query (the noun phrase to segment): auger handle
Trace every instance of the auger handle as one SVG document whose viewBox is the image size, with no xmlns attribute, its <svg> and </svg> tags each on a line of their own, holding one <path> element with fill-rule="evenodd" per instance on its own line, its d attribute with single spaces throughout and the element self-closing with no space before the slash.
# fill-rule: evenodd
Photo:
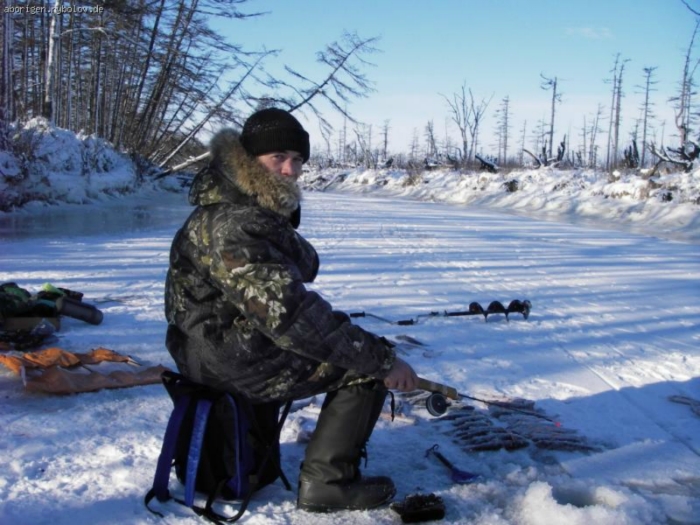
<svg viewBox="0 0 700 525">
<path fill-rule="evenodd" d="M 418 385 L 418 389 L 430 392 L 437 392 L 442 394 L 448 398 L 454 400 L 459 400 L 460 396 L 455 388 L 451 387 L 419 377 Z"/>
</svg>

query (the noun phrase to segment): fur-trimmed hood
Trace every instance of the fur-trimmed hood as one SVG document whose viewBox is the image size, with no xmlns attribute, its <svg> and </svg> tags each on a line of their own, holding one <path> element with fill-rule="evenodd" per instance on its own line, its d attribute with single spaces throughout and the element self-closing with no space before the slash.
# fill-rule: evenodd
<svg viewBox="0 0 700 525">
<path fill-rule="evenodd" d="M 200 172 L 194 180 L 189 197 L 190 202 L 199 206 L 221 202 L 255 202 L 262 207 L 288 218 L 299 208 L 302 196 L 300 188 L 294 179 L 272 173 L 255 159 L 246 153 L 239 141 L 240 134 L 232 129 L 226 128 L 217 133 L 212 139 L 210 145 L 210 165 Z"/>
</svg>

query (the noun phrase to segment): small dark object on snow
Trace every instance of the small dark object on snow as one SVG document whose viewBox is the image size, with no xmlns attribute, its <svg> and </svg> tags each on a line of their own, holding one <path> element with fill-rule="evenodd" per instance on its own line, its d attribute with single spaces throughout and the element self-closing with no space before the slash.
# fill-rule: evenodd
<svg viewBox="0 0 700 525">
<path fill-rule="evenodd" d="M 445 517 L 445 506 L 442 498 L 432 493 L 428 494 L 413 494 L 406 496 L 402 502 L 393 503 L 390 508 L 399 514 L 403 523 L 417 523 L 427 521 L 440 520 Z"/>
<path fill-rule="evenodd" d="M 694 414 L 700 416 L 700 400 L 688 396 L 678 395 L 671 395 L 668 399 L 673 402 L 688 405 Z"/>
<path fill-rule="evenodd" d="M 50 335 L 41 333 L 33 333 L 22 330 L 17 330 L 15 331 L 0 331 L 0 343 L 9 343 L 14 350 L 26 350 L 40 347 Z"/>
<path fill-rule="evenodd" d="M 70 317 L 81 320 L 94 325 L 99 325 L 103 319 L 103 315 L 101 311 L 92 305 L 80 301 L 67 296 L 63 296 L 58 298 L 55 302 L 57 313 Z"/>
<path fill-rule="evenodd" d="M 426 457 L 433 455 L 445 466 L 450 469 L 451 479 L 454 483 L 463 484 L 468 484 L 477 481 L 480 477 L 480 475 L 458 469 L 443 455 L 437 450 L 440 447 L 436 444 L 426 451 Z"/>
</svg>

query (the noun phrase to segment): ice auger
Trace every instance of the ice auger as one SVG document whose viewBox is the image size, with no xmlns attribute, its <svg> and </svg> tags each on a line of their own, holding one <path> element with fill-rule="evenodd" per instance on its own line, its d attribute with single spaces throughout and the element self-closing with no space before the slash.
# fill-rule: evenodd
<svg viewBox="0 0 700 525">
<path fill-rule="evenodd" d="M 529 300 L 521 300 L 515 299 L 510 302 L 506 308 L 500 301 L 492 301 L 485 310 L 478 302 L 471 302 L 467 310 L 459 311 L 434 311 L 427 314 L 419 314 L 414 318 L 394 321 L 366 312 L 356 312 L 348 314 L 351 318 L 370 317 L 392 324 L 399 325 L 413 325 L 418 323 L 420 318 L 435 317 L 447 317 L 466 316 L 483 315 L 486 322 L 489 315 L 496 314 L 504 314 L 508 321 L 510 313 L 518 313 L 522 314 L 524 319 L 528 319 L 532 306 Z"/>
</svg>

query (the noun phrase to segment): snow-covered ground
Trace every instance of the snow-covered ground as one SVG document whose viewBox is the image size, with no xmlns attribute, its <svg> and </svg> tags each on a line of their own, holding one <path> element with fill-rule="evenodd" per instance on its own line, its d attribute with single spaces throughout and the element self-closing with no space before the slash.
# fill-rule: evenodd
<svg viewBox="0 0 700 525">
<path fill-rule="evenodd" d="M 515 451 L 471 451 L 450 421 L 435 421 L 420 403 L 398 396 L 405 417 L 392 422 L 382 418 L 369 445 L 368 473 L 390 473 L 398 484 L 398 499 L 415 492 L 440 494 L 448 508 L 444 523 L 485 525 L 700 524 L 700 419 L 689 406 L 669 401 L 671 395 L 700 398 L 700 261 L 698 207 L 678 200 L 591 197 L 579 201 L 577 192 L 556 194 L 560 205 L 543 205 L 556 191 L 545 185 L 559 175 L 542 171 L 521 176 L 544 178 L 538 192 L 523 181 L 519 192 L 482 191 L 468 199 L 468 183 L 438 172 L 411 194 L 410 186 L 375 184 L 378 174 L 348 174 L 369 178 L 365 184 L 331 183 L 336 190 L 394 192 L 408 197 L 450 200 L 452 204 L 366 195 L 306 192 L 301 231 L 318 248 L 323 266 L 314 287 L 336 307 L 349 312 L 367 312 L 391 320 L 418 319 L 413 326 L 399 326 L 368 317 L 355 319 L 366 328 L 398 341 L 408 335 L 426 346 L 401 344 L 401 351 L 422 376 L 456 387 L 459 392 L 482 399 L 527 398 L 561 427 L 537 418 L 525 425 L 525 436 L 563 434 L 594 450 L 569 452 L 531 445 Z M 164 520 L 145 511 L 141 499 L 150 485 L 171 403 L 160 385 L 58 397 L 25 393 L 19 379 L 0 370 L 0 524 L 200 523 L 200 519 L 176 504 L 167 504 Z M 97 205 L 25 210 L 0 218 L 0 282 L 12 281 L 34 291 L 45 282 L 80 291 L 104 312 L 104 322 L 97 327 L 64 317 L 57 345 L 80 353 L 101 345 L 129 355 L 144 365 L 173 365 L 164 347 L 163 285 L 171 238 L 190 210 L 182 195 L 153 193 L 130 203 L 98 199 Z M 317 516 L 295 510 L 295 496 L 277 483 L 257 494 L 241 522 L 252 524 L 293 524 L 400 523 L 391 509 Z M 287 421 L 282 438 L 283 468 L 295 481 L 307 431 L 313 428 L 318 399 L 308 406 L 298 405 Z M 464 310 L 474 300 L 485 306 L 494 299 L 507 303 L 513 299 L 529 299 L 534 307 L 528 320 L 515 313 L 507 323 L 504 317 L 418 317 L 431 312 Z M 453 485 L 446 468 L 424 452 L 435 444 L 458 468 L 482 475 L 473 485 Z M 602 213 L 600 225 L 568 224 L 583 208 Z M 557 208 L 546 220 L 528 218 L 527 200 L 538 213 Z M 483 420 L 490 413 L 484 403 L 470 402 Z M 489 417 L 495 427 L 506 428 L 507 420 Z M 308 186 L 322 187 L 316 173 Z M 682 180 L 697 185 L 697 174 Z M 455 204 L 460 194 L 469 206 Z"/>
<path fill-rule="evenodd" d="M 342 170 L 308 171 L 301 180 L 307 190 L 301 231 L 319 250 L 323 266 L 314 287 L 337 308 L 392 320 L 417 319 L 414 325 L 398 326 L 368 315 L 354 321 L 400 343 L 399 349 L 424 377 L 454 386 L 461 393 L 484 400 L 527 398 L 550 420 L 518 414 L 498 417 L 483 403 L 470 400 L 472 414 L 453 406 L 447 415 L 467 414 L 471 421 L 436 420 L 425 411 L 424 396 L 397 396 L 402 418 L 381 420 L 369 446 L 368 473 L 390 473 L 398 484 L 398 499 L 415 492 L 439 494 L 446 501 L 446 523 L 539 525 L 700 524 L 700 417 L 686 404 L 671 402 L 670 396 L 700 397 L 700 171 L 645 176 L 542 168 L 496 174 L 480 173 Z M 142 178 L 128 159 L 92 137 L 77 137 L 37 119 L 15 130 L 21 147 L 12 155 L 0 151 L 0 210 L 22 203 L 22 208 L 0 214 L 0 283 L 10 281 L 35 292 L 46 282 L 80 291 L 105 314 L 99 327 L 64 317 L 55 345 L 78 353 L 102 346 L 130 355 L 143 365 L 174 365 L 164 347 L 163 285 L 171 239 L 190 210 L 174 176 L 155 183 Z M 3 368 L 0 372 L 0 524 L 200 523 L 188 509 L 170 503 L 162 520 L 144 510 L 141 498 L 150 485 L 171 403 L 159 385 L 60 397 L 28 393 L 19 379 Z M 321 516 L 296 511 L 293 495 L 275 483 L 256 496 L 242 522 L 253 524 L 399 523 L 399 517 L 389 509 Z M 319 398 L 296 404 L 282 434 L 283 467 L 294 481 L 308 432 L 313 429 Z M 475 451 L 462 431 L 490 423 L 490 443 L 503 428 L 522 437 L 529 445 L 519 450 Z M 489 317 L 429 315 L 466 310 L 470 303 L 508 302 L 516 298 L 533 302 L 531 317 L 494 315 Z M 435 444 L 458 468 L 482 475 L 470 485 L 452 484 L 446 467 L 424 453 Z M 591 450 L 564 451 L 566 443 Z"/>
</svg>

